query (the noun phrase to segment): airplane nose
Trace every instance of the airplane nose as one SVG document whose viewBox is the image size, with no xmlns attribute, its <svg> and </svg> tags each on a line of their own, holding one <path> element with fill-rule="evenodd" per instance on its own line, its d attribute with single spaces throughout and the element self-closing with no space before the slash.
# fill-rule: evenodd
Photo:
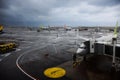
<svg viewBox="0 0 120 80">
<path fill-rule="evenodd" d="M 85 50 L 81 48 L 78 48 L 76 52 L 78 54 L 82 52 L 83 51 Z"/>
</svg>

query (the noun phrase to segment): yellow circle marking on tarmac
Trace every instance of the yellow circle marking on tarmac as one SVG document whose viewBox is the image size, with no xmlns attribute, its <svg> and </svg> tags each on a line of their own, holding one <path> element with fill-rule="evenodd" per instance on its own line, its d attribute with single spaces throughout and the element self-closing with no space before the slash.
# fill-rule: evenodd
<svg viewBox="0 0 120 80">
<path fill-rule="evenodd" d="M 66 73 L 66 72 L 63 68 L 57 67 L 51 67 L 53 68 L 49 68 L 44 71 L 44 75 L 50 78 L 58 78 L 63 77 Z"/>
</svg>

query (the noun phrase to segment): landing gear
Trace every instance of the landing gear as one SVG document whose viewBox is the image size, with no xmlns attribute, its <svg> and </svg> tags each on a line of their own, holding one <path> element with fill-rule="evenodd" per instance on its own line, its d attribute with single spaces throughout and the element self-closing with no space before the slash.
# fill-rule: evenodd
<svg viewBox="0 0 120 80">
<path fill-rule="evenodd" d="M 77 57 L 76 53 L 74 54 L 73 55 L 73 66 L 74 68 L 77 64 Z"/>
<path fill-rule="evenodd" d="M 83 58 L 79 56 L 75 53 L 74 55 L 73 53 L 73 68 L 80 64 L 80 63 Z"/>
</svg>

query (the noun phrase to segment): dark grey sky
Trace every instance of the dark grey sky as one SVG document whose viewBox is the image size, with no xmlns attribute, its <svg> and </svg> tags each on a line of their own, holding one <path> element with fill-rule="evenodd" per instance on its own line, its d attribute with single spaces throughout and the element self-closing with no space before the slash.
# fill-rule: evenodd
<svg viewBox="0 0 120 80">
<path fill-rule="evenodd" d="M 0 24 L 15 25 L 31 25 L 35 26 L 44 25 L 65 25 L 63 24 L 75 26 L 82 25 L 94 26 L 97 25 L 107 25 L 114 26 L 116 23 L 116 21 L 120 21 L 120 1 L 118 0 L 0 0 Z"/>
</svg>

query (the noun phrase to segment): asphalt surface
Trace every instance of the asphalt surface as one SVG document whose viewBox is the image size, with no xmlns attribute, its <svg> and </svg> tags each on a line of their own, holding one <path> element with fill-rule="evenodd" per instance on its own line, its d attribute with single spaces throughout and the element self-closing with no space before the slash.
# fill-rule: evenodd
<svg viewBox="0 0 120 80">
<path fill-rule="evenodd" d="M 76 43 L 76 41 L 84 41 L 82 40 L 77 40 L 73 38 L 76 37 L 76 33 L 74 32 L 70 32 L 64 33 L 64 31 L 62 31 L 58 33 L 58 31 L 51 31 L 49 34 L 49 31 L 38 32 L 35 30 L 32 31 L 28 29 L 24 28 L 5 28 L 4 30 L 4 34 L 1 34 L 0 36 L 1 40 L 12 40 L 16 41 L 19 45 L 19 46 L 16 51 L 13 51 L 5 54 L 1 54 L 0 57 L 1 61 L 0 62 L 0 80 L 11 80 L 9 79 L 18 80 L 32 80 L 20 70 L 16 64 L 17 59 L 22 55 L 23 55 L 18 62 L 18 63 L 20 66 L 25 64 L 27 65 L 27 63 L 32 62 L 34 62 L 34 60 L 32 61 L 31 60 L 32 59 L 36 59 L 37 62 L 36 56 L 41 56 L 42 54 L 43 58 L 42 56 L 43 61 L 45 60 L 44 55 L 46 54 L 50 54 L 49 58 L 50 57 L 52 58 L 46 60 L 48 61 L 52 61 L 47 63 L 49 64 L 43 66 L 44 68 L 44 69 L 48 67 L 56 66 L 68 60 L 72 59 L 72 54 L 68 55 L 70 54 L 64 52 L 65 50 L 69 50 L 69 48 L 77 48 Z M 35 76 L 39 77 L 39 70 L 38 73 L 35 74 Z M 24 67 L 28 69 L 29 65 L 27 66 L 26 66 Z M 40 71 L 42 70 L 42 66 L 40 67 Z M 43 49 L 44 48 L 43 54 L 41 50 Z M 31 58 L 34 56 L 36 58 Z M 40 63 L 39 63 L 39 65 L 43 65 Z M 33 66 L 35 66 L 34 63 Z M 69 52 L 72 53 L 74 52 Z M 35 67 L 33 70 L 34 71 Z M 62 56 L 61 54 L 62 52 Z M 30 59 L 30 61 L 28 60 Z M 31 69 L 30 71 L 32 71 Z M 43 75 L 42 73 L 41 75 Z M 23 69 L 23 66 L 22 67 Z"/>
<path fill-rule="evenodd" d="M 76 35 L 83 36 L 87 38 L 89 38 L 93 36 L 87 31 L 81 31 L 78 33 L 75 31 L 67 31 L 69 32 L 61 31 L 50 31 L 52 32 L 46 31 L 38 32 L 35 30 L 31 30 L 27 28 L 17 28 L 13 27 L 15 28 L 5 28 L 4 31 L 5 33 L 0 35 L 1 40 L 13 40 L 19 44 L 18 48 L 14 51 L 4 54 L 0 54 L 0 80 L 33 80 L 30 78 L 33 78 L 37 80 L 111 80 L 109 74 L 108 77 L 102 77 L 104 73 L 104 71 L 108 72 L 110 72 L 106 70 L 109 70 L 111 63 L 111 58 L 110 60 L 103 57 L 104 59 L 97 57 L 90 59 L 89 59 L 88 63 L 81 61 L 81 64 L 79 65 L 75 68 L 72 67 L 72 56 L 75 52 L 78 46 L 77 47 L 78 42 L 79 44 L 84 41 L 83 39 L 79 39 Z M 52 79 L 47 77 L 43 74 L 44 70 L 45 70 L 50 67 L 56 67 L 56 66 L 64 68 L 67 72 L 67 73 L 64 77 L 56 79 Z M 112 80 L 119 80 L 119 76 L 118 78 L 119 73 L 117 73 L 117 79 L 113 78 Z M 98 68 L 100 70 L 104 70 L 103 73 L 99 73 Z M 95 34 L 96 38 L 99 38 L 100 36 Z M 94 72 L 94 70 L 98 72 L 98 73 Z M 105 65 L 103 66 L 103 62 L 102 64 L 103 61 Z M 108 61 L 108 62 L 106 61 L 107 59 Z M 101 63 L 99 64 L 96 63 Z M 108 65 L 105 64 L 107 63 Z M 94 77 L 95 75 L 95 79 Z"/>
</svg>

